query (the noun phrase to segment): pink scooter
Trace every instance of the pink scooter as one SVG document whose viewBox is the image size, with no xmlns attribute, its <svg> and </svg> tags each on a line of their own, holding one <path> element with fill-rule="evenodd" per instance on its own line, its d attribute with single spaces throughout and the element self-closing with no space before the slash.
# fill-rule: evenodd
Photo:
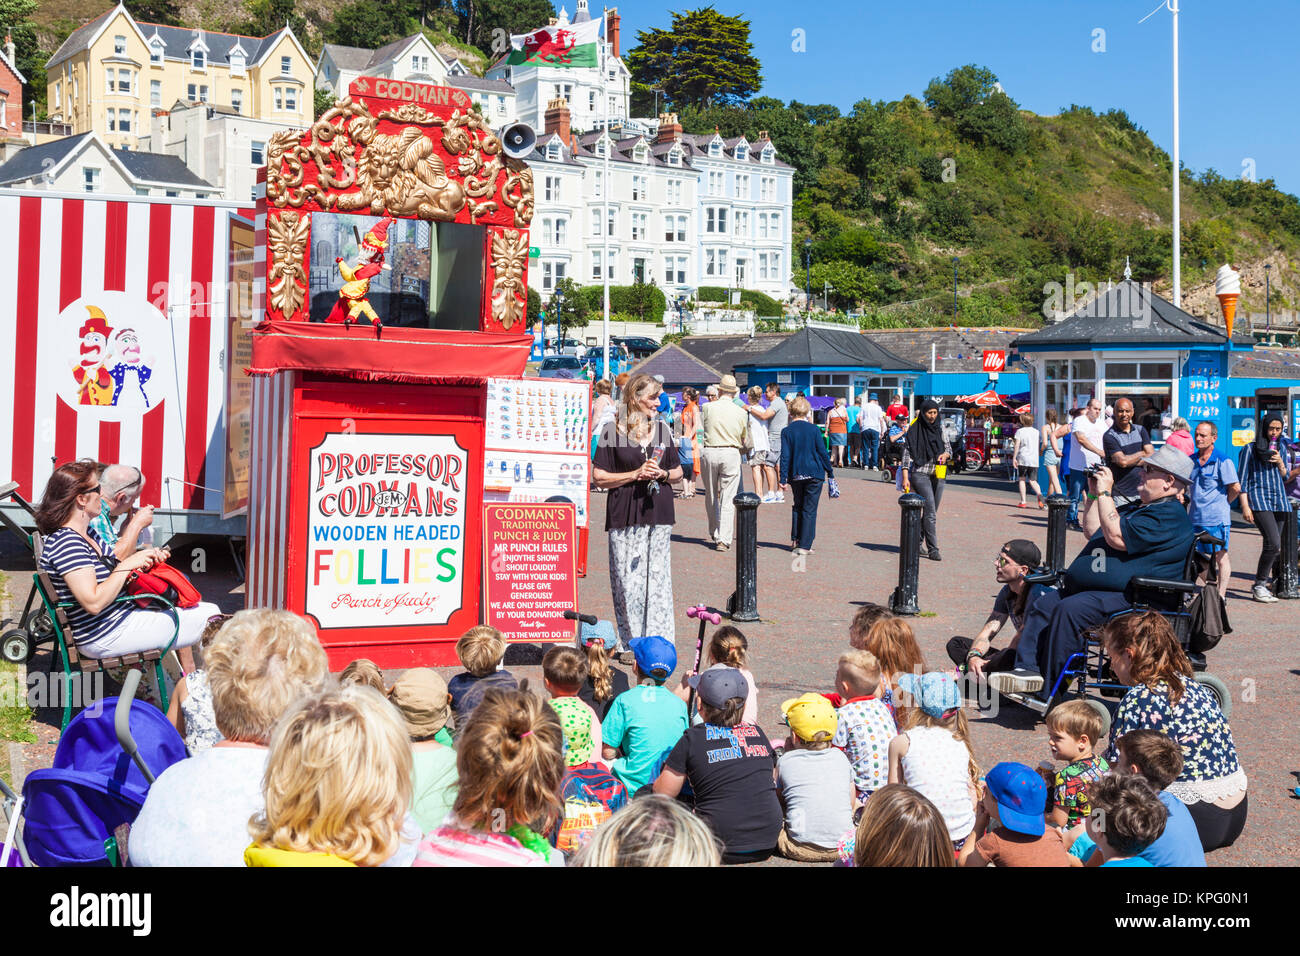
<svg viewBox="0 0 1300 956">
<path fill-rule="evenodd" d="M 696 650 L 693 667 L 691 673 L 698 674 L 701 665 L 706 623 L 712 623 L 715 627 L 721 623 L 721 615 L 716 610 L 704 605 L 688 607 L 686 614 L 689 618 L 699 618 L 699 625 Z M 688 703 L 688 717 L 693 720 L 695 713 L 695 705 L 696 691 L 693 687 L 690 692 Z"/>
</svg>

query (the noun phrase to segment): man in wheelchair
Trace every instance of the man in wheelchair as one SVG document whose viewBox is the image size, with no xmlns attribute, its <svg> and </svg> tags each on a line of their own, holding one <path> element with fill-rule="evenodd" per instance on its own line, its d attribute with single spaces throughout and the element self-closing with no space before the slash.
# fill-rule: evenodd
<svg viewBox="0 0 1300 956">
<path fill-rule="evenodd" d="M 1090 472 L 1088 500 L 1082 520 L 1088 543 L 1063 573 L 1059 589 L 1042 593 L 1030 606 L 1022 630 L 1014 670 L 989 674 L 989 685 L 1002 693 L 1017 693 L 1046 698 L 1071 656 L 1085 648 L 1085 633 L 1131 605 L 1125 589 L 1137 577 L 1181 580 L 1195 538 L 1193 527 L 1179 495 L 1188 488 L 1192 477 L 1190 457 L 1167 445 L 1154 454 L 1142 458 L 1138 470 L 1139 507 L 1118 514 L 1113 499 L 1114 474 L 1102 465 Z"/>
</svg>

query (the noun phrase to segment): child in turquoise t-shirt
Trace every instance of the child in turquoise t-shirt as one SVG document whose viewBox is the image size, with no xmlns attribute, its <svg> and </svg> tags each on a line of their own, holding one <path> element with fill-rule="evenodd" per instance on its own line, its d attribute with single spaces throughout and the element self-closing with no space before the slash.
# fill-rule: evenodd
<svg viewBox="0 0 1300 956">
<path fill-rule="evenodd" d="M 603 754 L 613 773 L 631 794 L 651 783 L 657 775 L 662 761 L 689 726 L 686 704 L 664 685 L 676 666 L 676 652 L 672 644 L 660 636 L 648 636 L 631 641 L 630 646 L 635 658 L 634 672 L 638 685 L 615 697 L 602 723 Z"/>
</svg>

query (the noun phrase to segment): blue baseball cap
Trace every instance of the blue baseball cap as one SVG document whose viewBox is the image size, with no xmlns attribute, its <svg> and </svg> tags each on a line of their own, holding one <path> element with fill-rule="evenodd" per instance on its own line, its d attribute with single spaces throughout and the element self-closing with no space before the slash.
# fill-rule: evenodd
<svg viewBox="0 0 1300 956">
<path fill-rule="evenodd" d="M 954 676 L 948 673 L 935 671 L 920 675 L 908 673 L 901 675 L 898 679 L 899 689 L 910 695 L 924 713 L 941 720 L 947 712 L 961 706 L 961 695 Z"/>
<path fill-rule="evenodd" d="M 637 666 L 644 675 L 660 680 L 666 680 L 676 667 L 677 657 L 674 645 L 658 634 L 630 640 L 629 646 L 633 653 Z"/>
<path fill-rule="evenodd" d="M 998 816 L 1002 825 L 1012 831 L 1032 836 L 1042 836 L 1045 831 L 1046 784 L 1038 772 L 1023 764 L 1012 762 L 1004 762 L 996 765 L 986 775 L 985 782 L 998 807 Z"/>
<path fill-rule="evenodd" d="M 613 623 L 608 620 L 599 620 L 593 625 L 582 621 L 578 643 L 581 648 L 589 644 L 598 642 L 602 643 L 605 650 L 610 651 L 614 649 L 618 643 L 617 636 Z"/>
</svg>

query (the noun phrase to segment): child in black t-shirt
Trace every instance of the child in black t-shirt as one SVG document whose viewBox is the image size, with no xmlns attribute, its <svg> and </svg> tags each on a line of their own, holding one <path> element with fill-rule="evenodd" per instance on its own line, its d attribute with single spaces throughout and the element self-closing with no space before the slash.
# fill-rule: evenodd
<svg viewBox="0 0 1300 956">
<path fill-rule="evenodd" d="M 447 683 L 454 717 L 454 737 L 458 740 L 472 713 L 489 689 L 514 690 L 519 686 L 514 676 L 501 667 L 507 644 L 499 630 L 485 625 L 478 625 L 466 631 L 456 643 L 456 653 L 466 671 L 455 676 Z"/>
<path fill-rule="evenodd" d="M 671 752 L 654 786 L 654 793 L 677 797 L 690 782 L 696 814 L 706 821 L 723 845 L 723 863 L 759 862 L 774 853 L 784 821 L 774 776 L 775 760 L 769 741 L 758 726 L 741 722 L 748 688 L 741 671 L 731 668 L 714 668 L 688 679 L 697 690 L 703 723 L 689 728 Z"/>
</svg>

